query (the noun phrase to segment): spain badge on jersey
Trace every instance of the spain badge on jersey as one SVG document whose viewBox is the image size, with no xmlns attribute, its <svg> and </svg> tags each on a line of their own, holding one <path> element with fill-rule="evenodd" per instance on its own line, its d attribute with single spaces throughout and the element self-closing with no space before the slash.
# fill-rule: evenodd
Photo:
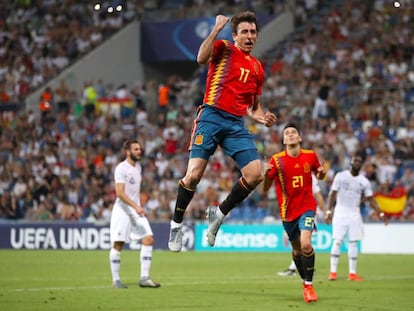
<svg viewBox="0 0 414 311">
<path fill-rule="evenodd" d="M 259 68 L 256 62 L 254 65 L 254 70 L 257 75 L 259 72 Z"/>
</svg>

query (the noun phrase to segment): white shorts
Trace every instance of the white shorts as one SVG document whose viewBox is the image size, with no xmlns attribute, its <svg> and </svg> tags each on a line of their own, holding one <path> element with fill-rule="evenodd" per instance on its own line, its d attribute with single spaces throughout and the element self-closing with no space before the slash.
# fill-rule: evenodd
<svg viewBox="0 0 414 311">
<path fill-rule="evenodd" d="M 348 241 L 358 241 L 363 239 L 364 234 L 362 217 L 359 215 L 348 217 L 333 217 L 332 224 L 332 236 L 334 240 L 344 241 L 346 234 L 348 234 Z"/>
<path fill-rule="evenodd" d="M 129 207 L 127 211 L 122 208 L 118 206 L 114 206 L 111 217 L 110 226 L 110 235 L 111 243 L 118 242 L 123 242 L 127 243 L 131 241 L 140 240 L 146 236 L 153 235 L 153 233 L 149 222 L 146 217 L 142 217 L 137 214 L 135 210 Z"/>
</svg>

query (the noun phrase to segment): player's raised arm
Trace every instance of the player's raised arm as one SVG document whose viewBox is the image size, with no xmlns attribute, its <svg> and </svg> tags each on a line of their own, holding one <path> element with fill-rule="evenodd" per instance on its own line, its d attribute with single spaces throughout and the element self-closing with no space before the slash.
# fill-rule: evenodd
<svg viewBox="0 0 414 311">
<path fill-rule="evenodd" d="M 198 54 L 197 57 L 197 62 L 200 64 L 206 64 L 209 60 L 212 53 L 214 42 L 216 39 L 219 33 L 224 27 L 229 20 L 229 18 L 223 15 L 217 15 L 216 18 L 215 26 L 213 28 L 210 33 L 202 43 L 199 48 Z"/>
</svg>

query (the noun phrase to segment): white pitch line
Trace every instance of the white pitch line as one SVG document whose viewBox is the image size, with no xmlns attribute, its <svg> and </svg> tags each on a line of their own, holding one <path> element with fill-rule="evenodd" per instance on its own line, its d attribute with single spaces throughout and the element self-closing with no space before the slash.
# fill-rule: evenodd
<svg viewBox="0 0 414 311">
<path fill-rule="evenodd" d="M 239 283 L 253 284 L 251 283 L 260 284 L 265 280 L 267 284 L 272 283 L 279 283 L 282 281 L 301 281 L 297 278 L 285 278 L 269 276 L 270 277 L 261 277 L 245 278 L 241 279 L 237 278 L 227 278 L 226 280 L 222 280 L 218 281 L 214 279 L 201 281 L 195 281 L 189 282 L 187 277 L 185 282 L 180 282 L 172 281 L 173 282 L 166 281 L 162 282 L 163 286 L 200 285 L 207 285 L 218 284 L 222 285 L 231 284 L 235 282 Z M 103 289 L 112 289 L 111 285 L 101 286 L 89 286 L 57 287 L 46 287 L 28 288 L 24 288 L 6 289 L 7 292 L 29 292 L 52 291 L 61 291 L 86 290 L 90 289 L 94 290 Z M 368 278 L 364 278 L 365 282 L 363 283 L 390 280 L 414 280 L 414 275 L 396 275 L 394 276 L 373 276 Z M 180 279 L 182 281 L 184 280 L 181 278 L 176 278 L 176 280 Z M 132 282 L 124 282 L 128 285 Z M 132 289 L 134 286 L 129 285 Z M 138 287 L 138 284 L 135 285 Z"/>
<path fill-rule="evenodd" d="M 28 292 L 47 291 L 69 291 L 83 289 L 100 289 L 111 288 L 111 286 L 84 286 L 80 287 L 47 287 L 41 288 L 43 287 L 35 288 L 25 288 L 9 289 L 6 291 L 11 292 Z"/>
<path fill-rule="evenodd" d="M 53 287 L 23 288 L 7 289 L 8 292 L 25 292 L 48 291 L 67 291 L 87 289 L 108 289 L 112 288 L 110 284 L 106 286 L 90 286 L 68 287 Z M 162 282 L 162 286 L 170 286 L 193 285 L 207 285 L 222 284 L 220 285 L 232 284 L 235 282 L 229 280 L 227 281 L 211 281 L 203 282 L 199 281 L 191 282 L 185 281 L 187 282 Z M 254 283 L 261 284 L 263 283 L 263 279 L 259 281 L 251 281 L 244 282 L 250 284 Z M 131 286 L 129 282 L 124 282 L 128 287 L 133 287 L 134 285 Z M 136 282 L 136 287 L 138 287 L 138 282 Z"/>
</svg>

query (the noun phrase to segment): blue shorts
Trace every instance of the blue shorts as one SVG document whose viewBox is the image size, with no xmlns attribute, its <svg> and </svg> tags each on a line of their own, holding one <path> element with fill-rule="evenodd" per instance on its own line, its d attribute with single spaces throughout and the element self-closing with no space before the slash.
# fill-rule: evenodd
<svg viewBox="0 0 414 311">
<path fill-rule="evenodd" d="M 199 107 L 193 125 L 189 150 L 190 150 L 190 158 L 202 158 L 208 160 L 211 155 L 215 152 L 217 146 L 220 146 L 225 154 L 233 158 L 237 164 L 239 168 L 242 168 L 250 162 L 259 159 L 259 155 L 253 137 L 248 131 L 245 126 L 243 117 L 239 117 L 213 107 L 204 104 Z"/>
<path fill-rule="evenodd" d="M 287 234 L 290 241 L 294 241 L 299 239 L 300 237 L 300 232 L 304 230 L 312 231 L 316 231 L 315 216 L 315 212 L 311 210 L 306 212 L 296 219 L 292 221 L 288 222 L 283 222 L 283 226 Z"/>
</svg>

